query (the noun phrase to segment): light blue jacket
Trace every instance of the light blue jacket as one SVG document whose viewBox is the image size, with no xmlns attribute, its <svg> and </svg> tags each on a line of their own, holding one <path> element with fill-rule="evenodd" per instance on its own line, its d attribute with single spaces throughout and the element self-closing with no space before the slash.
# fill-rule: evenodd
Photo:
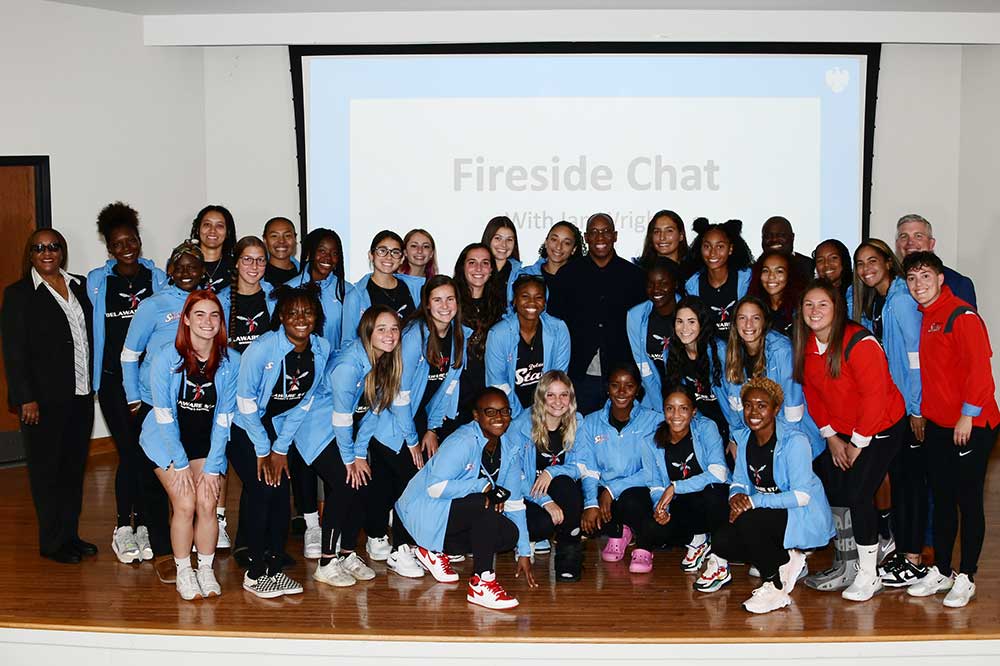
<svg viewBox="0 0 1000 666">
<path fill-rule="evenodd" d="M 150 387 L 150 365 L 147 358 L 140 366 L 141 355 L 148 350 L 156 350 L 168 343 L 174 342 L 183 307 L 189 294 L 174 285 L 169 285 L 151 297 L 141 302 L 129 326 L 121 356 L 124 387 L 127 401 L 131 403 L 141 400 L 147 404 L 152 404 L 152 395 Z M 229 310 L 228 293 L 224 291 L 218 297 L 222 306 L 224 322 L 228 320 Z"/>
<path fill-rule="evenodd" d="M 543 276 L 543 266 L 547 263 L 547 259 L 540 256 L 537 261 L 532 264 L 522 264 L 519 270 L 519 275 L 527 274 L 530 275 Z"/>
<path fill-rule="evenodd" d="M 92 383 L 94 392 L 99 390 L 101 381 L 105 335 L 106 294 L 107 290 L 107 278 L 113 274 L 113 268 L 119 263 L 114 259 L 109 259 L 103 266 L 93 269 L 88 273 L 86 281 L 87 290 L 93 306 L 93 354 Z M 151 260 L 141 257 L 137 261 L 152 272 L 152 291 L 154 295 L 167 285 L 168 278 L 164 271 L 156 267 Z"/>
<path fill-rule="evenodd" d="M 147 457 L 165 471 L 172 463 L 177 470 L 189 467 L 189 461 L 180 437 L 179 425 L 177 421 L 177 403 L 182 384 L 188 378 L 185 372 L 179 370 L 181 358 L 174 345 L 168 344 L 153 353 L 148 361 L 152 367 L 152 409 L 145 418 L 141 428 L 140 444 Z M 204 472 L 212 475 L 225 473 L 227 468 L 226 449 L 236 404 L 237 376 L 241 356 L 235 350 L 228 350 L 227 356 L 223 357 L 213 379 L 217 397 L 210 440 L 210 448 L 204 467 Z"/>
<path fill-rule="evenodd" d="M 747 294 L 750 285 L 752 273 L 751 269 L 747 268 L 738 271 L 737 298 L 741 298 Z M 699 296 L 699 279 L 704 268 L 689 277 L 685 285 L 685 293 L 689 296 Z"/>
<path fill-rule="evenodd" d="M 285 357 L 294 347 L 282 330 L 268 332 L 257 338 L 244 352 L 240 365 L 237 389 L 237 412 L 233 421 L 246 432 L 253 443 L 257 457 L 265 457 L 272 451 L 282 455 L 286 454 L 311 408 L 315 398 L 323 383 L 320 374 L 326 365 L 331 348 L 327 341 L 315 334 L 310 335 L 310 344 L 314 359 L 314 370 L 317 375 L 298 406 L 274 417 L 272 422 L 277 438 L 272 443 L 262 422 L 274 387 L 279 377 L 285 377 Z"/>
<path fill-rule="evenodd" d="M 810 444 L 807 438 L 796 428 L 790 428 L 778 421 L 776 425 L 777 442 L 775 447 L 773 476 L 780 493 L 759 493 L 751 482 L 747 471 L 746 452 L 751 431 L 745 429 L 737 434 L 737 456 L 730 486 L 729 497 L 742 493 L 748 495 L 754 508 L 783 508 L 789 510 L 783 546 L 787 548 L 809 549 L 825 546 L 835 533 L 831 511 L 822 484 L 813 471 Z"/>
<path fill-rule="evenodd" d="M 451 500 L 482 492 L 491 484 L 490 478 L 479 478 L 483 450 L 488 440 L 477 423 L 473 422 L 462 426 L 444 441 L 438 451 L 410 481 L 395 507 L 396 513 L 419 546 L 435 552 L 443 551 Z M 499 485 L 510 491 L 510 496 L 504 504 L 504 514 L 513 521 L 518 530 L 517 555 L 531 556 L 522 490 L 522 464 L 520 459 L 523 443 L 520 436 L 509 429 L 501 438 L 501 462 L 495 485 Z"/>
<path fill-rule="evenodd" d="M 547 493 L 537 498 L 532 497 L 530 491 L 535 482 L 538 472 L 537 468 L 536 445 L 532 438 L 531 431 L 532 427 L 531 410 L 523 410 L 520 416 L 512 422 L 510 429 L 517 432 L 524 442 L 524 449 L 522 453 L 523 473 L 523 481 L 522 494 L 525 500 L 543 506 L 554 501 Z M 579 435 L 583 418 L 578 412 L 576 416 L 577 428 L 577 434 L 573 441 L 569 442 L 564 441 L 562 451 L 567 454 L 563 465 L 553 465 L 546 468 L 552 477 L 563 475 L 578 478 L 579 472 L 575 465 L 571 464 L 568 458 Z"/>
<path fill-rule="evenodd" d="M 809 438 L 814 457 L 826 449 L 826 443 L 806 409 L 803 388 L 793 377 L 794 366 L 791 340 L 776 331 L 768 331 L 764 341 L 764 351 L 766 363 L 765 376 L 780 385 L 784 393 L 783 409 L 779 418 L 788 423 L 793 424 Z M 723 365 L 720 384 L 713 386 L 713 390 L 730 428 L 730 438 L 734 440 L 737 432 L 748 429 L 744 422 L 742 402 L 740 396 L 743 385 L 731 383 L 726 379 L 725 364 L 727 346 L 722 340 L 715 340 L 716 349 L 720 361 Z"/>
<path fill-rule="evenodd" d="M 585 416 L 568 462 L 576 465 L 578 478 L 582 481 L 585 508 L 598 507 L 598 486 L 606 487 L 615 499 L 630 487 L 648 487 L 650 483 L 642 462 L 643 452 L 662 418 L 658 412 L 647 409 L 635 402 L 628 425 L 619 433 L 609 422 L 611 404 L 609 400 L 602 409 Z"/>
<path fill-rule="evenodd" d="M 642 406 L 662 413 L 663 408 L 662 383 L 659 373 L 647 355 L 646 346 L 646 340 L 649 320 L 653 307 L 652 301 L 647 300 L 633 307 L 628 311 L 626 321 L 626 329 L 633 358 L 640 371 L 644 393 Z M 666 349 L 664 349 L 664 359 L 666 356 Z"/>
<path fill-rule="evenodd" d="M 399 401 L 406 409 L 391 410 L 396 418 L 396 429 L 393 435 L 393 444 L 398 450 L 399 442 L 405 442 L 409 447 L 420 443 L 415 424 L 416 412 L 424 396 L 428 378 L 428 362 L 426 356 L 428 329 L 424 321 L 416 321 L 407 326 L 403 333 L 402 342 L 403 373 Z M 467 356 L 463 349 L 463 363 L 458 369 L 450 364 L 444 380 L 426 405 L 428 430 L 442 426 L 445 418 L 456 418 L 458 410 L 460 376 L 466 365 Z M 466 342 L 472 334 L 472 330 L 465 326 L 461 326 Z M 453 341 L 449 358 L 454 359 L 457 352 Z M 380 439 L 383 444 L 391 445 Z"/>
<path fill-rule="evenodd" d="M 922 325 L 922 315 L 915 300 L 910 295 L 905 279 L 897 276 L 892 282 L 887 292 L 882 314 L 883 332 L 882 342 L 887 358 L 891 377 L 905 400 L 907 413 L 911 415 L 921 415 L 922 386 L 920 374 L 919 351 L 920 332 Z M 872 331 L 873 321 L 862 316 L 859 324 Z M 846 298 L 849 305 L 853 303 L 853 285 L 848 288 Z"/>
<path fill-rule="evenodd" d="M 499 388 L 507 395 L 514 419 L 520 414 L 523 408 L 514 394 L 516 383 L 516 373 L 518 346 L 521 338 L 519 319 L 515 313 L 502 319 L 491 328 L 488 334 L 485 352 L 486 380 L 487 385 Z M 542 327 L 543 361 L 542 373 L 552 370 L 567 371 L 570 357 L 570 340 L 568 329 L 563 321 L 543 311 L 540 315 L 540 323 Z"/>
<path fill-rule="evenodd" d="M 652 437 L 646 440 L 643 452 L 643 465 L 648 475 L 650 496 L 654 505 L 659 501 L 666 488 L 672 484 L 677 495 L 699 492 L 712 484 L 729 482 L 729 472 L 726 463 L 723 443 L 717 427 L 711 419 L 696 414 L 690 423 L 690 428 L 695 459 L 703 472 L 693 477 L 671 482 L 663 450 L 657 446 Z"/>
<path fill-rule="evenodd" d="M 325 279 L 317 283 L 321 288 L 320 299 L 325 319 L 322 336 L 330 345 L 329 361 L 331 362 L 341 347 L 357 337 L 357 329 L 361 314 L 354 315 L 357 311 L 357 297 L 353 286 L 349 283 L 345 283 L 344 302 L 338 301 L 337 292 L 338 277 L 332 273 Z M 290 286 L 301 286 L 312 281 L 304 270 L 301 274 L 285 283 Z"/>
<path fill-rule="evenodd" d="M 367 290 L 367 286 L 373 274 L 369 273 L 356 282 L 354 286 L 356 294 L 356 300 L 353 305 L 358 308 L 357 316 L 359 321 L 364 311 L 371 307 L 371 298 Z M 415 308 L 419 308 L 421 301 L 421 290 L 426 280 L 425 277 L 396 273 L 393 275 L 406 286 L 410 293 Z"/>
</svg>

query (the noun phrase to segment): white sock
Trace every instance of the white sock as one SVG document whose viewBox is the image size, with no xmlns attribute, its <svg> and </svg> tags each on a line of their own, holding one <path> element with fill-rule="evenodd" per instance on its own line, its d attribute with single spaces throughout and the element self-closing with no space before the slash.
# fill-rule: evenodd
<svg viewBox="0 0 1000 666">
<path fill-rule="evenodd" d="M 320 513 L 316 512 L 302 514 L 305 521 L 307 528 L 319 527 L 319 514 Z"/>
<path fill-rule="evenodd" d="M 175 564 L 178 574 L 187 569 L 191 569 L 191 564 L 190 557 L 186 557 L 181 559 L 174 558 Z"/>
<path fill-rule="evenodd" d="M 222 506 L 221 507 L 217 507 L 216 510 L 217 516 L 224 517 L 225 517 L 226 513 L 226 507 Z"/>
<path fill-rule="evenodd" d="M 198 555 L 198 568 L 212 568 L 214 560 L 215 553 L 210 554 L 206 555 L 199 552 Z"/>
<path fill-rule="evenodd" d="M 859 570 L 869 576 L 875 576 L 877 573 L 877 558 L 879 547 L 878 543 L 871 545 L 858 545 L 857 548 L 859 559 Z"/>
<path fill-rule="evenodd" d="M 728 562 L 726 559 L 714 554 L 712 556 L 716 558 L 719 568 L 728 568 Z"/>
<path fill-rule="evenodd" d="M 689 547 L 696 548 L 701 545 L 708 541 L 707 534 L 695 534 L 692 538 L 688 545 Z"/>
</svg>

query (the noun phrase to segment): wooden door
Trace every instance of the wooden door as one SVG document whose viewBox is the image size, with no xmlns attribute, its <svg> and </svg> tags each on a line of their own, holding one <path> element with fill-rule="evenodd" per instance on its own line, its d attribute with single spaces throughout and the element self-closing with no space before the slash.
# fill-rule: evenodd
<svg viewBox="0 0 1000 666">
<path fill-rule="evenodd" d="M 0 307 L 2 307 L 2 290 L 8 285 L 20 279 L 23 273 L 24 251 L 28 238 L 36 228 L 50 226 L 48 202 L 48 157 L 0 157 Z M 7 385 L 2 356 L 0 353 L 0 462 L 8 462 L 22 458 L 23 452 L 20 439 L 18 416 L 8 407 Z"/>
</svg>

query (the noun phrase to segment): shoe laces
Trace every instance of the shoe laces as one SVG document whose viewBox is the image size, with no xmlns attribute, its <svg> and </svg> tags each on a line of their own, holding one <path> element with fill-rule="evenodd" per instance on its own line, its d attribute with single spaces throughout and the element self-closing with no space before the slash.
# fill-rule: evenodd
<svg viewBox="0 0 1000 666">
<path fill-rule="evenodd" d="M 436 556 L 439 562 L 442 572 L 449 575 L 453 575 L 455 573 L 451 565 L 448 555 L 441 553 Z"/>
<path fill-rule="evenodd" d="M 499 582 L 495 579 L 491 581 L 486 581 L 480 578 L 480 586 L 484 587 L 490 591 L 497 599 L 507 599 L 511 598 Z"/>
</svg>

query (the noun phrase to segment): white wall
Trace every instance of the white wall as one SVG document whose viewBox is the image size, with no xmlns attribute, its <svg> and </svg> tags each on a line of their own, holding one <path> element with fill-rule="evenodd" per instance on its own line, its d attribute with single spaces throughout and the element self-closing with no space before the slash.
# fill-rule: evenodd
<svg viewBox="0 0 1000 666">
<path fill-rule="evenodd" d="M 84 273 L 108 258 L 95 230 L 96 214 L 109 202 L 120 199 L 132 204 L 140 213 L 146 254 L 161 264 L 204 200 L 206 195 L 204 97 L 202 49 L 144 47 L 140 16 L 27 0 L 4 0 L 0 5 L 0 73 L 0 152 L 6 155 L 39 154 L 50 156 L 53 225 L 66 235 L 70 250 L 70 271 Z M 107 435 L 104 423 L 99 420 L 94 437 Z"/>
</svg>

